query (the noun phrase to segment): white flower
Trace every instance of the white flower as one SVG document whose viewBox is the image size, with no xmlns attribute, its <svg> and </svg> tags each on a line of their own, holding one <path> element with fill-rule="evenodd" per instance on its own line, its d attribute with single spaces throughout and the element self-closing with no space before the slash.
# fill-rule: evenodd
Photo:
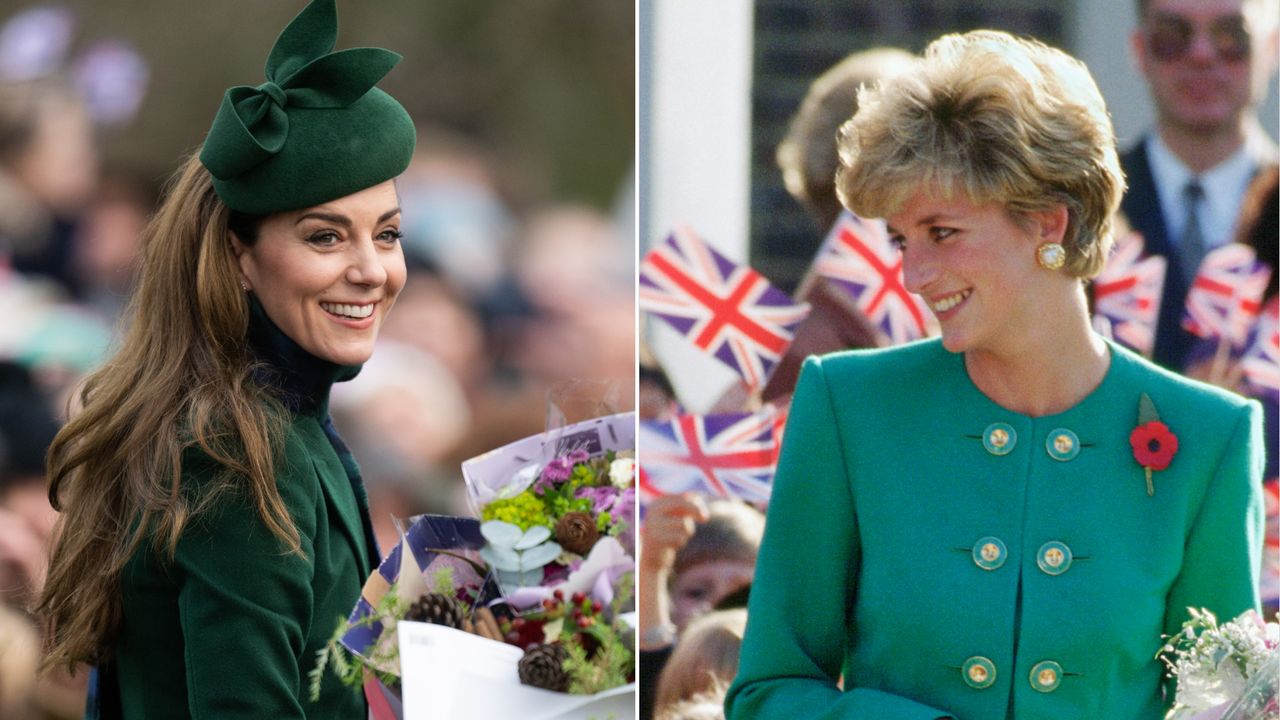
<svg viewBox="0 0 1280 720">
<path fill-rule="evenodd" d="M 1209 611 L 1193 611 L 1192 619 L 1182 631 L 1171 639 L 1162 652 L 1173 647 L 1171 669 L 1177 678 L 1176 710 L 1182 713 L 1199 713 L 1232 702 L 1244 695 L 1252 677 L 1263 671 L 1263 666 L 1273 649 L 1270 639 L 1275 634 L 1275 625 L 1264 623 L 1256 613 L 1249 612 L 1221 625 Z"/>
<path fill-rule="evenodd" d="M 1245 689 L 1246 681 L 1235 662 L 1229 660 L 1214 668 L 1210 662 L 1193 668 L 1188 667 L 1178 673 L 1177 704 L 1186 706 L 1194 711 L 1203 711 L 1233 700 L 1241 695 Z"/>
<path fill-rule="evenodd" d="M 611 482 L 618 488 L 624 489 L 632 485 L 635 473 L 635 462 L 634 458 L 620 457 L 610 463 L 609 472 L 609 477 Z"/>
</svg>

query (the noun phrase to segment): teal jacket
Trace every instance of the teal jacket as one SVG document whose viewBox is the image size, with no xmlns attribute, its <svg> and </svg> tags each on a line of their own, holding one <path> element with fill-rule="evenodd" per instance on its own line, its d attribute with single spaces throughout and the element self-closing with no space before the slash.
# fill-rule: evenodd
<svg viewBox="0 0 1280 720">
<path fill-rule="evenodd" d="M 1179 631 L 1188 607 L 1208 607 L 1224 619 L 1256 607 L 1263 520 L 1260 480 L 1264 453 L 1258 404 L 1175 376 L 1112 344 L 1111 365 L 1101 385 L 1067 412 L 1035 418 L 1008 411 L 985 397 L 968 379 L 963 359 L 932 340 L 892 349 L 844 353 L 806 361 L 791 408 L 751 596 L 740 670 L 725 702 L 729 719 L 774 718 L 1156 720 L 1163 715 L 1161 636 Z M 1153 473 L 1153 497 L 1129 444 L 1144 392 L 1180 443 L 1169 468 Z"/>
<path fill-rule="evenodd" d="M 354 605 L 365 580 L 377 563 L 362 483 L 348 454 L 327 423 L 327 397 L 332 382 L 355 374 L 307 354 L 268 324 L 253 342 L 268 364 L 261 377 L 278 390 L 292 416 L 277 467 L 277 487 L 300 534 L 302 555 L 290 554 L 261 522 L 258 512 L 243 494 L 223 496 L 209 513 L 198 515 L 182 536 L 173 559 L 144 546 L 122 572 L 124 619 L 116 640 L 113 666 L 103 676 L 102 717 L 212 720 L 321 718 L 366 720 L 365 698 L 329 674 L 316 704 L 308 698 L 309 675 L 319 652 Z M 216 469 L 202 453 L 189 451 L 184 456 L 183 485 L 197 489 Z"/>
</svg>

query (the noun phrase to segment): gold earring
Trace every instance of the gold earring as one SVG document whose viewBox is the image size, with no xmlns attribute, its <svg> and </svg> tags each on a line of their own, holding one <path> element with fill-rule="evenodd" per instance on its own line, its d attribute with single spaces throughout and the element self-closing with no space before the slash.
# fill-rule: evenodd
<svg viewBox="0 0 1280 720">
<path fill-rule="evenodd" d="M 1038 246 L 1036 253 L 1037 255 L 1037 261 L 1040 266 L 1048 270 L 1057 270 L 1065 264 L 1065 250 L 1061 244 L 1052 242 L 1047 242 Z"/>
</svg>

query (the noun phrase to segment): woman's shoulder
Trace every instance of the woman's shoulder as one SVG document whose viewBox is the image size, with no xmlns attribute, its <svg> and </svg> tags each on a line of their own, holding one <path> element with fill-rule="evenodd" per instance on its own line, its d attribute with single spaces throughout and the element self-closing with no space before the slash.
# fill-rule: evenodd
<svg viewBox="0 0 1280 720">
<path fill-rule="evenodd" d="M 892 376 L 899 377 L 908 374 L 928 373 L 932 375 L 944 371 L 949 364 L 953 365 L 957 357 L 944 348 L 939 338 L 930 338 L 900 345 L 881 348 L 869 348 L 841 351 L 819 356 L 810 356 L 805 364 L 821 368 L 824 375 L 829 378 L 836 377 L 857 376 L 865 380 L 873 379 L 877 376 Z"/>
<path fill-rule="evenodd" d="M 253 502 L 249 495 L 249 484 L 235 463 L 230 461 L 230 454 L 225 455 L 204 443 L 189 441 L 182 451 L 182 486 L 192 499 L 211 499 L 217 505 Z M 278 491 L 285 504 L 295 516 L 304 508 L 313 506 L 320 491 L 319 480 L 312 461 L 312 440 L 296 421 L 291 421 L 283 426 L 272 469 Z"/>
<path fill-rule="evenodd" d="M 1123 381 L 1123 385 L 1147 395 L 1166 425 L 1175 418 L 1205 430 L 1222 428 L 1228 430 L 1246 416 L 1261 410 L 1257 402 L 1217 386 L 1186 377 L 1159 366 L 1129 350 L 1112 343 L 1112 358 Z"/>
</svg>

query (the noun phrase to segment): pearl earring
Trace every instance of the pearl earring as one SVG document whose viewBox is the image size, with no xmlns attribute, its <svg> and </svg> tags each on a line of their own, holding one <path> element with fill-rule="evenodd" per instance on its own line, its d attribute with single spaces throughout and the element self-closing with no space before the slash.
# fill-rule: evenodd
<svg viewBox="0 0 1280 720">
<path fill-rule="evenodd" d="M 1040 245 L 1037 249 L 1037 261 L 1040 266 L 1048 270 L 1056 270 L 1062 267 L 1065 263 L 1065 250 L 1061 244 L 1052 242 L 1047 242 Z"/>
</svg>

